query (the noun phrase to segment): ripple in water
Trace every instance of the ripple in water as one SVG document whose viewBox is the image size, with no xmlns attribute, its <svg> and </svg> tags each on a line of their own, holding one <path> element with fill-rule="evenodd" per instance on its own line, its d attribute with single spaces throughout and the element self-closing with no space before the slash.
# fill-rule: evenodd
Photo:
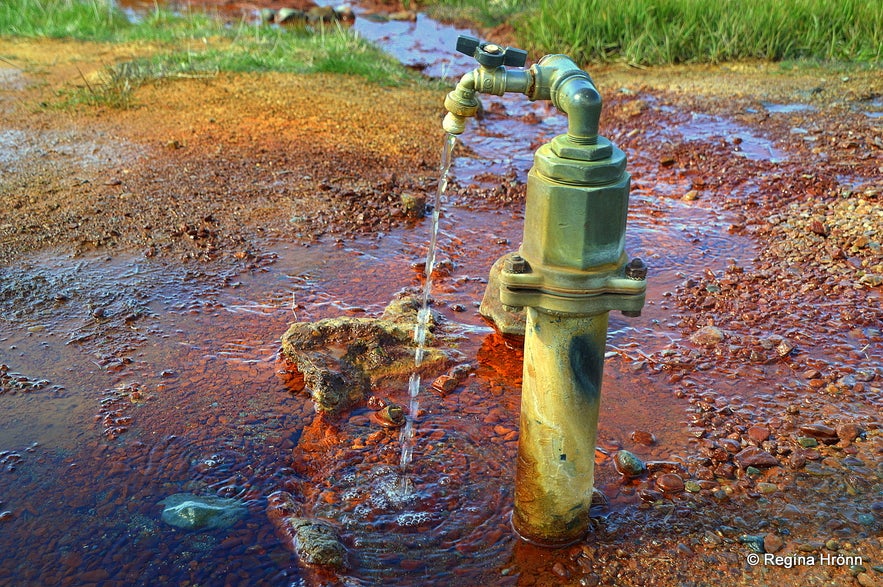
<svg viewBox="0 0 883 587">
<path fill-rule="evenodd" d="M 402 490 L 400 469 L 379 451 L 353 452 L 330 464 L 320 477 L 326 480 L 306 507 L 314 516 L 336 521 L 341 528 L 341 538 L 352 548 L 358 580 L 370 584 L 412 584 L 417 575 L 423 584 L 449 584 L 452 580 L 473 582 L 502 564 L 510 551 L 512 538 L 508 521 L 514 461 L 513 450 L 477 440 L 480 435 L 473 431 L 452 429 L 463 424 L 452 420 L 441 422 L 435 420 L 432 427 L 422 431 L 428 437 L 444 437 L 435 443 L 427 439 L 416 446 L 408 487 Z"/>
</svg>

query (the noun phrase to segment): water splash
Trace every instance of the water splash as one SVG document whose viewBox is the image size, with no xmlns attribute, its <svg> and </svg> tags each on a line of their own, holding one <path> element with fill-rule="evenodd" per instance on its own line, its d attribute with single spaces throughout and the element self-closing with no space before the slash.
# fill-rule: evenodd
<svg viewBox="0 0 883 587">
<path fill-rule="evenodd" d="M 410 492 L 410 482 L 407 472 L 413 456 L 415 427 L 414 422 L 419 407 L 420 377 L 419 370 L 425 354 L 425 344 L 430 314 L 429 301 L 432 284 L 431 277 L 435 262 L 441 203 L 441 198 L 448 185 L 448 173 L 451 166 L 453 149 L 456 142 L 456 135 L 448 134 L 443 145 L 439 179 L 433 204 L 429 246 L 425 262 L 425 279 L 414 334 L 414 339 L 416 344 L 414 369 L 409 380 L 409 406 L 405 424 L 400 434 L 401 455 L 400 460 L 401 485 L 400 490 L 404 493 Z"/>
</svg>

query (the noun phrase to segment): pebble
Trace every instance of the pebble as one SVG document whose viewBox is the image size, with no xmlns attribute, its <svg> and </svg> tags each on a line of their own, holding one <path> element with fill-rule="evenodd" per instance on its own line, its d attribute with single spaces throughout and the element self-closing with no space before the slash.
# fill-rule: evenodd
<svg viewBox="0 0 883 587">
<path fill-rule="evenodd" d="M 406 423 L 406 417 L 403 408 L 397 404 L 391 403 L 371 414 L 371 419 L 380 426 L 387 428 L 395 428 L 400 427 Z"/>
<path fill-rule="evenodd" d="M 793 519 L 799 519 L 803 517 L 803 512 L 800 508 L 793 504 L 786 504 L 781 511 L 781 515 L 786 518 Z"/>
<path fill-rule="evenodd" d="M 838 438 L 842 441 L 847 442 L 851 442 L 864 432 L 859 425 L 855 423 L 844 423 L 836 426 L 836 433 Z"/>
<path fill-rule="evenodd" d="M 692 493 L 698 493 L 701 489 L 701 485 L 695 481 L 692 480 L 685 482 L 685 491 Z"/>
<path fill-rule="evenodd" d="M 631 433 L 631 439 L 636 443 L 645 446 L 652 446 L 656 444 L 656 440 L 655 436 L 651 433 L 646 431 L 636 430 Z"/>
<path fill-rule="evenodd" d="M 442 375 L 434 380 L 431 386 L 433 389 L 442 394 L 446 394 L 455 390 L 459 384 L 458 379 L 449 375 Z"/>
<path fill-rule="evenodd" d="M 778 486 L 773 483 L 764 482 L 760 482 L 755 486 L 759 492 L 763 494 L 769 494 L 774 493 L 778 490 Z"/>
<path fill-rule="evenodd" d="M 784 544 L 784 539 L 778 535 L 773 533 L 767 533 L 763 539 L 763 543 L 764 551 L 768 553 L 774 553 L 780 551 Z"/>
<path fill-rule="evenodd" d="M 742 445 L 737 440 L 728 438 L 723 438 L 718 441 L 719 443 L 727 452 L 735 454 L 742 450 Z"/>
<path fill-rule="evenodd" d="M 750 439 L 757 444 L 760 444 L 765 441 L 769 439 L 770 435 L 769 429 L 765 426 L 752 426 L 747 430 L 747 434 Z"/>
<path fill-rule="evenodd" d="M 7 511 L 0 512 L 0 522 L 7 522 L 12 520 L 14 516 L 12 512 L 7 510 Z"/>
<path fill-rule="evenodd" d="M 819 423 L 813 423 L 815 424 L 801 425 L 799 428 L 799 432 L 803 435 L 824 441 L 836 441 L 838 437 L 836 430 L 826 425 Z"/>
<path fill-rule="evenodd" d="M 804 448 L 812 448 L 818 446 L 818 440 L 814 438 L 810 437 L 798 437 L 797 442 Z"/>
<path fill-rule="evenodd" d="M 200 530 L 204 528 L 222 528 L 230 526 L 246 514 L 246 510 L 237 500 L 211 496 L 200 496 L 184 493 L 170 495 L 161 502 L 165 507 L 161 515 L 162 520 L 168 524 L 187 530 Z"/>
<path fill-rule="evenodd" d="M 617 472 L 626 477 L 634 477 L 642 475 L 646 469 L 642 460 L 632 453 L 626 450 L 618 450 L 613 458 L 614 465 Z"/>
<path fill-rule="evenodd" d="M 734 455 L 734 459 L 742 469 L 750 466 L 757 467 L 769 467 L 776 466 L 780 463 L 777 458 L 769 453 L 757 447 L 750 446 L 746 448 Z"/>
<path fill-rule="evenodd" d="M 552 565 L 552 572 L 559 577 L 565 579 L 570 579 L 571 574 L 562 563 L 559 561 Z"/>
<path fill-rule="evenodd" d="M 722 538 L 713 532 L 708 529 L 704 534 L 702 539 L 706 544 L 713 545 L 719 545 L 723 542 Z"/>
<path fill-rule="evenodd" d="M 765 536 L 753 535 L 743 535 L 738 538 L 740 543 L 745 544 L 748 549 L 749 550 L 755 553 L 763 554 L 765 551 Z"/>
<path fill-rule="evenodd" d="M 708 325 L 701 328 L 692 335 L 690 337 L 690 341 L 699 346 L 702 346 L 708 348 L 715 347 L 724 340 L 725 336 L 722 330 L 715 326 Z"/>
<path fill-rule="evenodd" d="M 666 493 L 679 493 L 685 490 L 685 484 L 683 480 L 679 475 L 672 473 L 668 473 L 659 476 L 656 480 L 656 486 L 662 491 Z"/>
</svg>

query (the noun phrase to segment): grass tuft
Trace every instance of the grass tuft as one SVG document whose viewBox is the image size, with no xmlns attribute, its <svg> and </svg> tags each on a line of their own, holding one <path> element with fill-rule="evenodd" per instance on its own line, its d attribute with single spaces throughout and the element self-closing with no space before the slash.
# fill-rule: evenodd
<svg viewBox="0 0 883 587">
<path fill-rule="evenodd" d="M 144 58 L 109 66 L 97 79 L 85 80 L 76 93 L 65 92 L 64 105 L 81 103 L 126 108 L 134 105 L 134 92 L 141 85 L 167 79 L 213 75 L 221 71 L 268 71 L 302 73 L 337 73 L 361 76 L 384 85 L 394 85 L 418 78 L 392 58 L 350 30 L 335 24 L 287 28 L 250 24 L 244 21 L 231 26 L 208 14 L 196 12 L 181 14 L 157 7 L 134 24 L 109 0 L 2 0 L 0 7 L 0 34 L 32 38 L 67 38 L 105 42 L 137 43 L 144 45 Z"/>
<path fill-rule="evenodd" d="M 879 61 L 883 55 L 883 3 L 857 0 L 619 0 L 615 2 L 594 0 L 546 0 L 540 7 L 523 14 L 516 20 L 516 32 L 532 50 L 566 52 L 581 61 L 624 61 L 647 65 L 690 62 L 718 62 L 748 59 L 782 60 L 793 59 L 814 59 L 828 61 Z"/>
</svg>

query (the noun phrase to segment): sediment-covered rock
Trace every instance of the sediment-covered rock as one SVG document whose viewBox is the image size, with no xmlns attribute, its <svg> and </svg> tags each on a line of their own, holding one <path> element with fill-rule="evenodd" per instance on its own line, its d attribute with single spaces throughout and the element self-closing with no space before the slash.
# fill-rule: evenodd
<svg viewBox="0 0 883 587">
<path fill-rule="evenodd" d="M 305 387 L 310 393 L 318 412 L 337 414 L 362 401 L 374 386 L 407 380 L 414 367 L 415 346 L 413 333 L 417 318 L 417 298 L 408 295 L 398 297 L 389 304 L 380 318 L 354 317 L 329 318 L 313 322 L 300 322 L 292 324 L 282 337 L 282 350 L 285 357 L 292 361 L 303 377 Z M 421 366 L 422 372 L 444 368 L 449 361 L 448 354 L 431 346 L 426 349 Z"/>
<path fill-rule="evenodd" d="M 336 570 L 347 568 L 347 549 L 340 540 L 336 530 L 329 522 L 300 516 L 300 507 L 291 494 L 284 491 L 276 491 L 268 497 L 268 517 L 273 524 L 280 539 L 297 555 L 300 562 L 306 565 Z"/>
</svg>

